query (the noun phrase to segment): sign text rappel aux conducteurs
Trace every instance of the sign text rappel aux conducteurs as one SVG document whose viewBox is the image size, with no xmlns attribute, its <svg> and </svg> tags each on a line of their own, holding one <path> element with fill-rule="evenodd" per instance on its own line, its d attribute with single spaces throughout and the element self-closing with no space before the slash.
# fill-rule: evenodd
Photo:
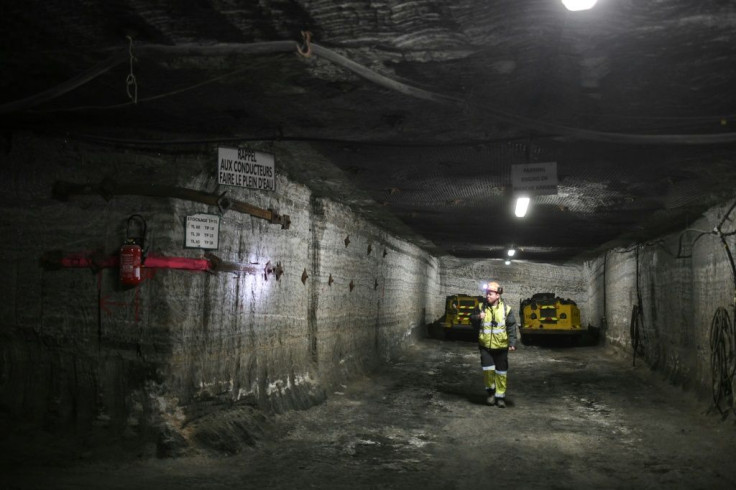
<svg viewBox="0 0 736 490">
<path fill-rule="evenodd" d="M 218 152 L 218 183 L 223 184 L 263 190 L 275 191 L 275 169 L 274 156 L 270 154 L 251 150 L 246 148 L 227 148 L 219 147 Z"/>
</svg>

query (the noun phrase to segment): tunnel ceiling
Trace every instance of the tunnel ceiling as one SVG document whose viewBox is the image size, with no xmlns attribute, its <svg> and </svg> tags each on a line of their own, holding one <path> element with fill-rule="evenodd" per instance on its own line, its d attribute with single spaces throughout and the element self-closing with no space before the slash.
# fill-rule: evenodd
<svg viewBox="0 0 736 490">
<path fill-rule="evenodd" d="M 612 246 L 646 241 L 687 226 L 710 206 L 732 198 L 736 172 L 733 155 L 736 145 L 736 2 L 708 0 L 602 0 L 588 12 L 568 12 L 558 0 L 240 1 L 29 0 L 4 3 L 0 17 L 1 52 L 0 115 L 7 136 L 19 129 L 118 146 L 184 150 L 194 145 L 292 141 L 293 155 L 277 159 L 277 168 L 324 196 L 334 198 L 432 252 L 463 257 L 501 257 L 506 246 L 516 244 L 523 260 L 561 262 L 581 258 Z M 556 162 L 558 194 L 534 196 L 526 219 L 513 216 L 512 165 Z"/>
</svg>

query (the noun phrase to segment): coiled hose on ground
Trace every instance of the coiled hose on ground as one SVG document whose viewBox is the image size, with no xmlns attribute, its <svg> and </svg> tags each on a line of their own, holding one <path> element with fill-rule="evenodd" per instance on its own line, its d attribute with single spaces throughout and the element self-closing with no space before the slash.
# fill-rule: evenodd
<svg viewBox="0 0 736 490">
<path fill-rule="evenodd" d="M 630 326 L 630 337 L 633 350 L 633 358 L 632 363 L 635 367 L 636 355 L 643 356 L 644 350 L 641 340 L 641 330 L 643 323 L 643 315 L 641 309 L 638 304 L 633 306 L 632 310 Z"/>
<path fill-rule="evenodd" d="M 736 357 L 735 353 L 736 341 L 736 332 L 726 309 L 720 306 L 714 315 L 711 325 L 710 332 L 711 368 L 714 405 L 724 418 L 729 414 L 729 408 L 734 409 L 733 388 L 732 384 L 736 368 Z"/>
</svg>

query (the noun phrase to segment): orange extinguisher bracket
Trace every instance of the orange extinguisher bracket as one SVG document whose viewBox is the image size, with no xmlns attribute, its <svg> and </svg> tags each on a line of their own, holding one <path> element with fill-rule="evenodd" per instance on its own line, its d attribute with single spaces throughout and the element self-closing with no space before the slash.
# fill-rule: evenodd
<svg viewBox="0 0 736 490">
<path fill-rule="evenodd" d="M 120 281 L 123 286 L 135 286 L 141 283 L 142 277 L 141 270 L 144 260 L 143 246 L 146 230 L 146 224 L 145 219 L 140 215 L 136 214 L 129 217 L 126 230 L 126 242 L 121 246 L 119 256 L 119 263 Z M 135 236 L 131 236 L 131 224 L 136 220 L 139 225 L 139 234 Z"/>
</svg>

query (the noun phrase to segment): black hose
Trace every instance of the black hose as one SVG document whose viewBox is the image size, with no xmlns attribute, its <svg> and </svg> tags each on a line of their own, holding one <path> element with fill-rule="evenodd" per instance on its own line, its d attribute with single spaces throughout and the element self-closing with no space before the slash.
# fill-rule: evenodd
<svg viewBox="0 0 736 490">
<path fill-rule="evenodd" d="M 633 306 L 632 310 L 630 326 L 630 337 L 633 350 L 633 356 L 632 365 L 635 366 L 636 359 L 637 355 L 643 356 L 644 352 L 643 346 L 641 340 L 641 329 L 643 322 L 642 310 L 638 304 Z"/>
<path fill-rule="evenodd" d="M 733 378 L 736 373 L 736 358 L 734 351 L 736 340 L 736 333 L 729 317 L 728 311 L 724 307 L 719 307 L 714 315 L 711 325 L 710 332 L 711 364 L 713 399 L 715 407 L 724 418 L 729 414 L 729 408 L 734 409 L 734 401 L 732 383 Z"/>
<path fill-rule="evenodd" d="M 644 349 L 641 340 L 641 332 L 643 325 L 643 317 L 642 300 L 640 288 L 639 257 L 639 243 L 636 246 L 636 256 L 635 260 L 636 264 L 636 288 L 637 302 L 632 309 L 632 313 L 630 327 L 630 336 L 633 349 L 633 356 L 632 363 L 635 367 L 636 355 L 644 356 Z"/>
<path fill-rule="evenodd" d="M 736 330 L 729 317 L 728 312 L 724 307 L 718 307 L 711 324 L 710 337 L 712 379 L 714 404 L 724 418 L 728 415 L 728 408 L 733 409 L 735 413 L 733 390 L 732 384 L 736 370 Z M 714 230 L 719 237 L 726 252 L 731 269 L 734 282 L 734 292 L 736 293 L 736 265 L 726 237 L 731 234 L 725 234 L 720 230 L 736 207 L 736 201 L 729 208 Z M 734 299 L 734 313 L 736 314 L 736 294 Z M 726 410 L 721 409 L 722 402 L 726 405 Z"/>
</svg>

